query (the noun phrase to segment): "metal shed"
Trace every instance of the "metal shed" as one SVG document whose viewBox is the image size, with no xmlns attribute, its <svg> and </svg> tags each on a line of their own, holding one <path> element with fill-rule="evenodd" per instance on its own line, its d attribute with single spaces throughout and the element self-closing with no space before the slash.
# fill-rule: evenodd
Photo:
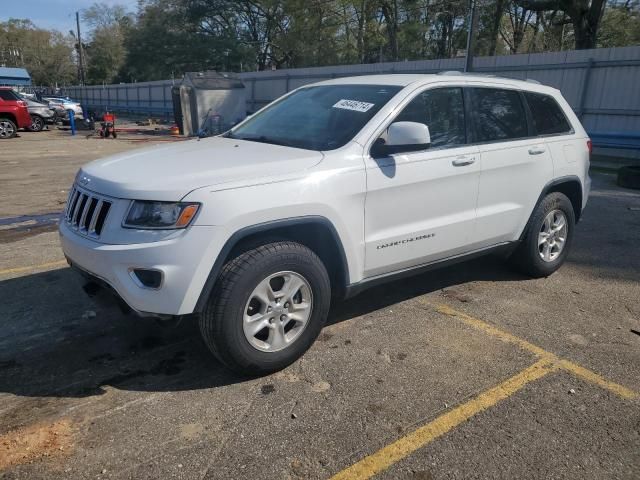
<svg viewBox="0 0 640 480">
<path fill-rule="evenodd" d="M 246 117 L 246 97 L 244 84 L 235 74 L 212 71 L 204 72 L 186 72 L 182 84 L 172 89 L 172 94 L 175 118 L 182 135 L 196 135 L 202 132 L 206 134 L 214 134 L 221 133 Z"/>
<path fill-rule="evenodd" d="M 0 85 L 9 86 L 31 86 L 31 78 L 29 74 L 26 69 L 20 68 L 0 67 Z"/>
</svg>

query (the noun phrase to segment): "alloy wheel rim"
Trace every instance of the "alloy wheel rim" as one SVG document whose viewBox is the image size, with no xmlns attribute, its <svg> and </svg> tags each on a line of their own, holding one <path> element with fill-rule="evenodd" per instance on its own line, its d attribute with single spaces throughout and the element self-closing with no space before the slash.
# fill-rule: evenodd
<svg viewBox="0 0 640 480">
<path fill-rule="evenodd" d="M 43 120 L 38 117 L 32 117 L 32 123 L 31 128 L 34 130 L 39 130 L 42 125 L 43 127 Z"/>
<path fill-rule="evenodd" d="M 10 137 L 14 132 L 14 130 L 12 126 L 9 122 L 5 121 L 0 121 L 0 137 Z"/>
<path fill-rule="evenodd" d="M 249 297 L 243 312 L 243 331 L 248 342 L 256 349 L 265 352 L 275 352 L 285 349 L 298 340 L 309 322 L 313 307 L 313 299 L 310 284 L 302 275 L 291 271 L 282 271 L 270 275 L 258 283 Z"/>
<path fill-rule="evenodd" d="M 542 260 L 546 262 L 553 262 L 559 257 L 563 250 L 566 243 L 568 228 L 566 215 L 560 210 L 556 209 L 548 213 L 545 217 L 538 235 L 538 252 Z"/>
</svg>

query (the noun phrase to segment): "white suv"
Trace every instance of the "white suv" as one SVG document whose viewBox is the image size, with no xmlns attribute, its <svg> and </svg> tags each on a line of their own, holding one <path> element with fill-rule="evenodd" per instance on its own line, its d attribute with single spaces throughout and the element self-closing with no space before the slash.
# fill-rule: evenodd
<svg viewBox="0 0 640 480">
<path fill-rule="evenodd" d="M 561 266 L 568 253 L 574 229 L 588 198 L 590 141 L 580 123 L 558 90 L 530 82 L 491 77 L 446 74 L 442 75 L 381 75 L 337 79 L 302 87 L 278 99 L 222 136 L 131 152 L 89 163 L 78 172 L 60 228 L 62 246 L 69 263 L 90 278 L 85 288 L 92 296 L 107 290 L 137 313 L 169 319 L 195 313 L 208 348 L 226 365 L 243 373 L 260 374 L 282 369 L 309 349 L 326 321 L 332 295 L 348 297 L 375 283 L 503 248 L 515 264 L 535 278 L 549 275 Z"/>
</svg>

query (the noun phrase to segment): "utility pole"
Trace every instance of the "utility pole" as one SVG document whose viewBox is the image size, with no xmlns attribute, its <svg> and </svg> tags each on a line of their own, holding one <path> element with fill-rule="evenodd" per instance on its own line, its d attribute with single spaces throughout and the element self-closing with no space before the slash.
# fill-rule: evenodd
<svg viewBox="0 0 640 480">
<path fill-rule="evenodd" d="M 469 72 L 472 70 L 473 56 L 472 50 L 473 44 L 473 29 L 475 20 L 475 16 L 476 0 L 470 0 L 469 25 L 468 31 L 466 48 L 465 63 L 464 72 Z"/>
<path fill-rule="evenodd" d="M 84 85 L 85 81 L 84 72 L 84 68 L 83 53 L 81 35 L 80 31 L 79 12 L 76 12 L 77 35 L 78 47 L 79 71 L 80 81 L 80 85 Z"/>
</svg>

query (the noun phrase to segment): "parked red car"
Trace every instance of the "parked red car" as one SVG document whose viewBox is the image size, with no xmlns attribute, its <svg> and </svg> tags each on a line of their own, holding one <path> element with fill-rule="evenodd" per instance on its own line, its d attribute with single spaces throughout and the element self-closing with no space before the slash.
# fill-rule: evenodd
<svg viewBox="0 0 640 480">
<path fill-rule="evenodd" d="M 32 121 L 26 103 L 9 87 L 0 87 L 0 139 L 13 138 L 16 134 L 18 129 L 23 128 L 30 128 Z"/>
</svg>

